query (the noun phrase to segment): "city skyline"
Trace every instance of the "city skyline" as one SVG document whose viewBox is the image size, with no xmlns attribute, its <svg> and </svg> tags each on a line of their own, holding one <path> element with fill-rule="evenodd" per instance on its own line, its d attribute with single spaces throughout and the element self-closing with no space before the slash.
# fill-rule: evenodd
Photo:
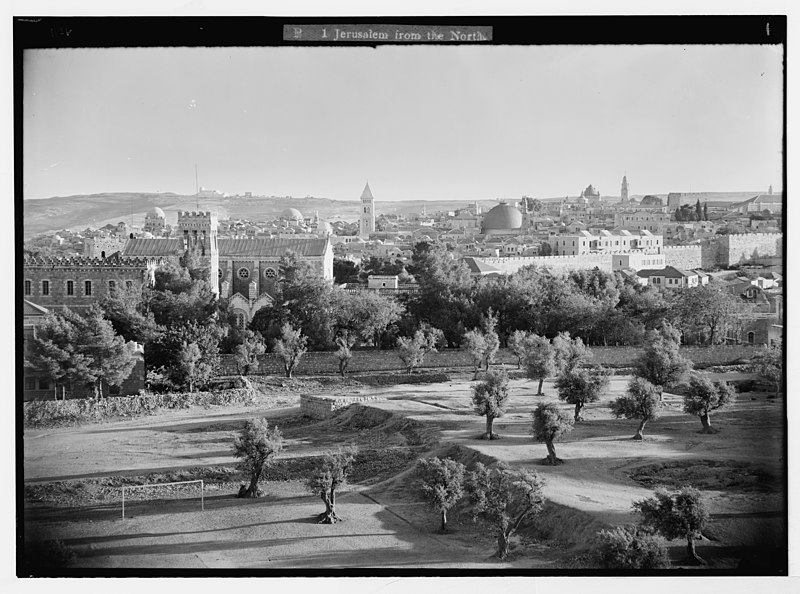
<svg viewBox="0 0 800 594">
<path fill-rule="evenodd" d="M 782 191 L 783 78 L 780 46 L 536 46 L 459 47 L 305 48 L 204 48 L 27 50 L 24 59 L 24 199 L 110 192 L 168 192 L 194 194 L 196 163 L 201 186 L 233 194 L 313 196 L 356 201 L 368 179 L 377 201 L 518 199 L 522 194 L 545 198 L 577 194 L 591 182 L 603 195 L 619 195 L 621 176 L 627 175 L 632 195 L 698 191 Z"/>
</svg>

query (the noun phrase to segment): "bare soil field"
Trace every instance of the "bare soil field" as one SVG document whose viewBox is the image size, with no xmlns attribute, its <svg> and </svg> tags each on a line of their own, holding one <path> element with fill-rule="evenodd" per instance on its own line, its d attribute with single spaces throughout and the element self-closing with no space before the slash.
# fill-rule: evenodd
<svg viewBox="0 0 800 594">
<path fill-rule="evenodd" d="M 713 518 L 697 548 L 712 569 L 736 571 L 740 564 L 749 572 L 775 574 L 785 558 L 784 402 L 759 393 L 741 393 L 735 405 L 711 418 L 719 434 L 700 434 L 700 420 L 682 413 L 676 400 L 668 398 L 662 417 L 647 426 L 644 442 L 631 441 L 637 422 L 613 419 L 607 404 L 625 390 L 629 376 L 614 376 L 602 400 L 585 408 L 584 419 L 556 448 L 565 465 L 552 467 L 541 464 L 547 450 L 530 437 L 530 412 L 540 400 L 558 401 L 551 383 L 545 382 L 545 396 L 535 396 L 537 383 L 512 379 L 509 412 L 494 423 L 501 440 L 479 441 L 485 421 L 471 410 L 469 379 L 465 376 L 446 383 L 369 388 L 343 384 L 287 386 L 285 396 L 262 401 L 256 407 L 193 409 L 77 427 L 24 431 L 24 524 L 27 547 L 46 540 L 59 540 L 77 555 L 70 571 L 159 569 L 334 570 L 345 568 L 453 569 L 528 570 L 550 573 L 590 567 L 591 540 L 601 528 L 635 522 L 631 502 L 649 496 L 656 484 L 674 487 L 689 483 L 703 490 Z M 449 534 L 439 534 L 437 514 L 425 506 L 413 485 L 413 465 L 418 456 L 449 455 L 465 462 L 501 460 L 513 466 L 533 468 L 545 478 L 546 510 L 524 530 L 508 561 L 493 559 L 495 541 L 456 509 Z M 263 489 L 268 495 L 255 501 L 235 498 L 240 482 L 232 455 L 232 436 L 244 419 L 263 415 L 282 429 L 287 445 L 267 474 Z M 315 456 L 339 444 L 357 444 L 360 450 L 350 485 L 336 503 L 344 523 L 318 526 L 313 520 L 324 504 L 304 490 L 302 481 Z M 349 407 L 328 420 L 317 421 L 300 416 L 298 391 L 378 395 L 383 399 Z M 196 479 L 205 480 L 205 511 L 200 510 L 199 492 L 195 486 L 131 496 L 126 502 L 126 519 L 121 519 L 120 485 Z M 672 559 L 679 563 L 684 543 L 672 542 Z"/>
</svg>

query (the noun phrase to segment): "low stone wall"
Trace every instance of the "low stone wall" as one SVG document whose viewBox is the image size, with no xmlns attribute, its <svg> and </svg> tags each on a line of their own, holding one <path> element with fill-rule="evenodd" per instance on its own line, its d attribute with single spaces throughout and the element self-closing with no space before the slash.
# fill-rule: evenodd
<svg viewBox="0 0 800 594">
<path fill-rule="evenodd" d="M 751 358 L 755 353 L 755 347 L 744 345 L 723 345 L 712 347 L 686 346 L 681 349 L 682 353 L 698 365 L 714 365 L 727 364 L 743 358 Z M 355 373 L 366 373 L 405 370 L 402 362 L 395 350 L 355 350 L 348 371 Z M 614 366 L 624 366 L 630 364 L 641 352 L 643 348 L 636 346 L 592 346 L 590 348 L 594 356 L 590 363 Z M 333 352 L 309 352 L 302 357 L 294 375 L 333 375 L 338 373 L 338 361 Z M 460 349 L 445 349 L 425 357 L 421 369 L 463 368 L 467 369 L 471 368 L 471 360 L 468 352 Z M 255 374 L 276 375 L 284 375 L 282 359 L 277 355 L 269 353 L 259 357 L 259 367 Z M 234 375 L 238 374 L 235 356 L 222 354 L 219 375 Z M 514 354 L 508 349 L 501 349 L 497 356 L 496 362 L 516 366 L 517 360 Z"/>
<path fill-rule="evenodd" d="M 325 419 L 330 418 L 335 411 L 344 408 L 353 404 L 382 399 L 381 397 L 375 396 L 333 397 L 327 396 L 305 395 L 301 395 L 300 401 L 301 413 L 306 416 L 319 419 Z"/>
</svg>

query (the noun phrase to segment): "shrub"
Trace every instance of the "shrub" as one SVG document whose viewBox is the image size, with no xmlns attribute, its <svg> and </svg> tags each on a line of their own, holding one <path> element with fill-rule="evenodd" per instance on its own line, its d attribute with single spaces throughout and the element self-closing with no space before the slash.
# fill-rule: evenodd
<svg viewBox="0 0 800 594">
<path fill-rule="evenodd" d="M 633 570 L 666 568 L 670 566 L 670 561 L 665 540 L 659 536 L 648 533 L 634 527 L 618 527 L 612 530 L 601 530 L 598 534 L 597 560 L 601 567 L 607 569 L 629 569 Z"/>
<path fill-rule="evenodd" d="M 193 406 L 221 406 L 240 405 L 251 406 L 255 404 L 255 392 L 251 387 L 211 392 L 175 393 L 154 394 L 145 393 L 129 396 L 112 397 L 101 400 L 93 399 L 76 399 L 63 401 L 32 401 L 23 404 L 23 424 L 25 428 L 68 426 L 100 421 L 120 416 L 129 417 L 151 415 L 162 409 L 184 409 Z"/>
</svg>

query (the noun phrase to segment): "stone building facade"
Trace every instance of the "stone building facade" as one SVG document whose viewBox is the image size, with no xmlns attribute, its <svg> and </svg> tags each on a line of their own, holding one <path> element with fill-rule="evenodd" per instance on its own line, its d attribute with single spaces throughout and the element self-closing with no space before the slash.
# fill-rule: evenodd
<svg viewBox="0 0 800 594">
<path fill-rule="evenodd" d="M 140 288 L 147 282 L 152 270 L 160 264 L 160 259 L 128 258 L 116 254 L 106 258 L 25 256 L 23 260 L 23 298 L 45 308 L 55 308 L 68 307 L 79 312 L 111 294 L 118 288 Z"/>
</svg>

